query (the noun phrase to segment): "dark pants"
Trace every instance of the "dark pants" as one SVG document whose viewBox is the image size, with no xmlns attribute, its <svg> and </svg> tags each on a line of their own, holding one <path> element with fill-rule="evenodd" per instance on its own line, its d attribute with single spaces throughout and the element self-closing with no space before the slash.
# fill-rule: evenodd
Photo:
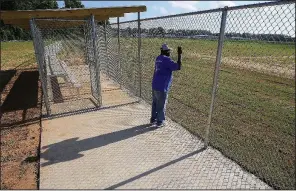
<svg viewBox="0 0 296 191">
<path fill-rule="evenodd" d="M 160 91 L 152 90 L 152 97 L 153 101 L 152 102 L 152 106 L 151 121 L 157 121 L 157 123 L 162 123 L 165 119 L 166 104 L 167 102 L 168 92 L 164 92 Z"/>
</svg>

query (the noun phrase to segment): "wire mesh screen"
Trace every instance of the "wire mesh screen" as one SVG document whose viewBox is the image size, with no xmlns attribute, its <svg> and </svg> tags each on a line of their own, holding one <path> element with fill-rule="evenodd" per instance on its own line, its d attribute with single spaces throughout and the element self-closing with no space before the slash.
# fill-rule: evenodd
<svg viewBox="0 0 296 191">
<path fill-rule="evenodd" d="M 219 85 L 213 119 L 213 127 L 210 133 L 210 142 L 228 156 L 241 164 L 248 170 L 264 180 L 275 188 L 292 189 L 295 185 L 295 4 L 288 4 L 233 10 L 229 10 L 227 14 L 225 36 L 219 80 Z"/>
<path fill-rule="evenodd" d="M 92 19 L 89 19 L 85 27 L 85 32 L 86 36 L 85 40 L 87 49 L 85 53 L 87 53 L 85 55 L 87 59 L 88 67 L 89 65 L 90 78 L 92 94 L 95 99 L 97 104 L 100 105 L 101 97 L 100 76 L 100 67 L 99 69 L 100 64 L 104 64 L 104 59 L 102 58 L 104 53 L 102 50 L 99 55 L 99 51 L 103 49 L 99 47 L 104 45 L 105 44 L 102 45 L 101 37 L 103 33 L 100 29 L 101 28 L 95 24 Z"/>
<path fill-rule="evenodd" d="M 113 106 L 131 103 L 139 101 L 137 90 L 139 89 L 135 82 L 137 73 L 140 71 L 135 69 L 135 68 L 139 66 L 139 62 L 135 59 L 134 59 L 137 52 L 137 46 L 133 47 L 130 44 L 131 41 L 129 37 L 127 38 L 123 37 L 120 28 L 117 24 L 105 24 L 106 54 L 106 67 L 102 69 L 102 84 L 103 88 L 102 92 L 103 98 L 103 106 Z M 137 38 L 136 40 L 132 39 L 137 42 Z"/>
<path fill-rule="evenodd" d="M 151 85 L 154 69 L 155 59 L 160 53 L 160 48 L 163 43 L 167 43 L 173 50 L 171 56 L 173 60 L 177 61 L 177 47 L 182 45 L 183 53 L 182 69 L 173 73 L 174 77 L 168 99 L 167 109 L 167 113 L 169 117 L 180 124 L 201 137 L 205 139 L 205 129 L 207 122 L 211 97 L 211 93 L 215 60 L 210 58 L 215 58 L 216 50 L 218 42 L 218 38 L 217 34 L 219 33 L 221 18 L 221 12 L 212 12 L 214 13 L 197 14 L 193 15 L 173 17 L 153 20 L 145 20 L 141 22 L 141 32 L 142 42 L 141 51 L 142 73 L 142 97 L 149 102 L 151 102 L 152 93 L 151 92 Z"/>
<path fill-rule="evenodd" d="M 107 63 L 108 63 L 104 69 L 103 68 L 104 71 L 107 75 L 118 83 L 120 83 L 120 72 L 119 53 L 119 44 L 117 25 L 106 25 L 106 40 L 107 58 Z"/>
<path fill-rule="evenodd" d="M 108 63 L 106 67 L 105 66 L 104 71 L 108 76 L 110 78 L 117 82 L 119 84 L 121 84 L 121 75 L 120 56 L 121 58 L 119 43 L 119 36 L 118 29 L 117 25 L 113 24 L 113 25 L 108 24 L 107 26 L 106 24 L 106 37 L 107 37 L 106 41 L 107 45 L 106 44 L 107 52 L 107 58 L 106 58 Z"/>
<path fill-rule="evenodd" d="M 121 78 L 122 88 L 126 89 L 127 90 L 134 95 L 135 95 L 139 96 L 140 86 L 139 88 L 140 66 L 138 54 L 139 53 L 138 40 L 138 22 L 136 21 L 134 22 L 125 23 L 121 23 L 119 24 L 120 46 L 120 56 Z"/>
<path fill-rule="evenodd" d="M 34 41 L 36 45 L 38 62 L 43 76 L 41 79 L 44 87 L 45 103 L 46 109 L 52 114 L 59 114 L 97 107 L 100 103 L 100 78 L 96 52 L 97 42 L 95 39 L 96 32 L 95 27 L 90 20 L 73 21 L 65 20 L 50 19 L 46 20 L 36 20 L 34 36 Z"/>
<path fill-rule="evenodd" d="M 37 27 L 35 21 L 31 21 L 31 27 L 33 39 L 36 58 L 38 64 L 38 68 L 41 82 L 42 86 L 43 93 L 44 97 L 44 101 L 45 107 L 47 111 L 50 111 L 49 100 L 47 89 L 48 89 L 47 74 L 47 68 L 45 62 L 45 53 L 44 44 L 41 33 L 40 29 Z"/>
</svg>

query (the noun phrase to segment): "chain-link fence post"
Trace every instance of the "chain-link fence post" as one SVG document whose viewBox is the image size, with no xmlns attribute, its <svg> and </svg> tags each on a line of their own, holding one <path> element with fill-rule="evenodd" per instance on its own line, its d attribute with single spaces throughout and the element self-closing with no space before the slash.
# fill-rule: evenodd
<svg viewBox="0 0 296 191">
<path fill-rule="evenodd" d="M 120 41 L 120 28 L 119 17 L 117 17 L 117 32 L 118 48 L 118 61 L 120 77 L 119 81 L 120 87 L 121 89 L 122 87 L 122 71 L 121 62 L 120 58 L 121 60 L 121 56 Z"/>
<path fill-rule="evenodd" d="M 105 49 L 104 47 L 105 53 L 104 55 L 106 56 L 105 60 L 106 58 L 106 62 L 104 63 L 107 63 L 107 74 L 109 78 L 110 76 L 110 69 L 109 62 L 107 54 L 107 30 L 106 32 L 107 28 L 107 22 L 105 19 L 104 24 L 104 41 Z"/>
<path fill-rule="evenodd" d="M 220 68 L 221 61 L 222 55 L 223 44 L 224 40 L 224 36 L 226 24 L 227 12 L 228 7 L 227 6 L 223 8 L 221 21 L 219 37 L 217 52 L 215 66 L 214 76 L 213 81 L 212 92 L 210 109 L 209 114 L 208 122 L 206 130 L 205 141 L 205 147 L 208 147 L 209 139 L 209 134 L 212 123 L 212 117 L 214 106 L 217 88 L 218 84 L 218 80 Z"/>
<path fill-rule="evenodd" d="M 44 72 L 43 66 L 43 62 L 45 62 L 45 60 L 44 59 L 40 59 L 40 56 L 37 54 L 41 53 L 39 52 L 40 46 L 39 48 L 38 44 L 41 39 L 37 39 L 37 31 L 35 30 L 36 24 L 35 25 L 35 20 L 32 18 L 30 21 L 31 34 L 32 34 L 34 48 L 35 50 L 35 54 L 38 65 L 38 69 L 42 86 L 42 87 L 44 98 L 47 114 L 48 115 L 52 114 L 51 113 L 48 97 L 47 90 L 47 86 L 45 80 L 45 76 L 43 76 L 43 70 Z M 42 58 L 44 58 L 43 56 Z M 45 74 L 46 76 L 46 73 Z"/>
<path fill-rule="evenodd" d="M 142 84 L 141 86 L 142 82 L 141 83 L 142 79 L 142 75 L 141 62 L 141 25 L 140 16 L 140 12 L 138 12 L 138 62 L 139 68 L 138 66 L 139 70 L 138 72 L 139 78 L 139 95 L 140 99 L 142 96 L 142 92 L 141 88 Z"/>
<path fill-rule="evenodd" d="M 94 15 L 91 15 L 92 34 L 94 56 L 96 74 L 98 82 L 96 83 L 97 85 L 98 90 L 99 94 L 99 107 L 102 106 L 102 93 L 101 89 L 100 74 L 100 64 L 98 60 L 98 53 L 97 36 L 96 25 Z"/>
</svg>

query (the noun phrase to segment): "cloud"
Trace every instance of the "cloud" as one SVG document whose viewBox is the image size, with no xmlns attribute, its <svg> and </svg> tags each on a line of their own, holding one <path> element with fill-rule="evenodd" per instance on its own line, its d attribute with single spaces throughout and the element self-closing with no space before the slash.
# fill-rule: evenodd
<svg viewBox="0 0 296 191">
<path fill-rule="evenodd" d="M 152 6 L 152 7 L 155 11 L 155 12 L 154 16 L 165 15 L 169 15 L 169 12 L 166 8 L 162 7 Z"/>
<path fill-rule="evenodd" d="M 218 8 L 222 8 L 226 6 L 231 7 L 231 6 L 235 6 L 235 3 L 232 1 L 211 1 L 210 3 L 210 7 L 211 9 L 215 8 L 213 9 Z"/>
<path fill-rule="evenodd" d="M 155 10 L 158 10 L 158 7 L 154 5 L 154 6 L 151 7 Z"/>
<path fill-rule="evenodd" d="M 176 8 L 180 8 L 185 9 L 191 11 L 196 11 L 198 10 L 196 6 L 198 2 L 199 1 L 169 1 L 169 3 L 170 3 L 172 7 Z"/>
<path fill-rule="evenodd" d="M 232 1 L 218 1 L 218 5 L 223 7 L 227 6 L 232 7 L 230 6 L 235 6 L 235 3 Z"/>
<path fill-rule="evenodd" d="M 120 21 L 126 21 L 133 20 L 137 19 L 137 13 L 125 13 L 123 18 L 122 16 L 120 19 Z"/>
<path fill-rule="evenodd" d="M 117 18 L 111 18 L 109 19 L 110 23 L 116 23 L 117 22 Z"/>
<path fill-rule="evenodd" d="M 124 17 L 120 17 L 120 22 L 129 21 L 129 20 L 133 20 L 137 19 L 137 13 L 126 13 L 125 12 Z M 117 17 L 113 17 L 109 19 L 110 23 L 117 23 Z"/>
<path fill-rule="evenodd" d="M 158 8 L 160 9 L 160 13 L 164 15 L 166 15 L 170 13 L 163 7 Z"/>
</svg>

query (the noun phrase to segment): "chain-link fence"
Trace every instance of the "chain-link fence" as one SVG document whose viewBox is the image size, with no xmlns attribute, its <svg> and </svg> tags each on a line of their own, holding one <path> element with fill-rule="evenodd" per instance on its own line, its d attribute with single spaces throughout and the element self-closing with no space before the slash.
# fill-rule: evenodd
<svg viewBox="0 0 296 191">
<path fill-rule="evenodd" d="M 290 4 L 281 4 L 273 6 L 251 7 L 243 9 L 235 9 L 227 11 L 224 43 L 221 66 L 219 76 L 219 86 L 213 114 L 213 122 L 209 139 L 211 143 L 225 154 L 239 163 L 271 185 L 276 188 L 295 189 L 295 3 Z"/>
<path fill-rule="evenodd" d="M 96 21 L 92 15 L 89 19 L 84 20 L 62 19 L 31 19 L 31 28 L 37 61 L 39 66 L 40 78 L 43 84 L 44 100 L 44 113 L 51 117 L 58 115 L 72 114 L 74 112 L 82 112 L 97 109 L 103 106 L 113 106 L 133 102 L 138 100 L 135 96 L 132 87 L 123 86 L 129 79 L 125 76 L 126 72 L 120 64 L 121 62 L 118 31 L 110 26 L 106 21 L 100 22 Z"/>
<path fill-rule="evenodd" d="M 272 2 L 268 3 L 219 9 L 154 18 L 114 23 L 107 26 L 108 42 L 107 49 L 109 62 L 107 66 L 110 76 L 131 93 L 140 97 L 150 104 L 152 93 L 151 84 L 154 68 L 155 59 L 160 53 L 161 44 L 166 43 L 173 48 L 172 59 L 177 60 L 177 46 L 182 46 L 183 50 L 182 70 L 174 73 L 173 84 L 168 98 L 167 113 L 170 118 L 200 137 L 207 143 L 213 146 L 270 185 L 275 188 L 290 189 L 295 188 L 295 59 L 295 2 Z"/>
<path fill-rule="evenodd" d="M 51 115 L 71 112 L 86 109 L 92 109 L 101 105 L 101 99 L 99 63 L 98 46 L 101 42 L 96 33 L 100 31 L 96 29 L 96 24 L 93 19 L 85 20 L 72 20 L 50 19 L 37 19 L 31 21 L 31 27 L 37 61 L 39 66 L 40 79 L 41 79 L 43 86 L 45 110 L 43 111 Z"/>
</svg>

